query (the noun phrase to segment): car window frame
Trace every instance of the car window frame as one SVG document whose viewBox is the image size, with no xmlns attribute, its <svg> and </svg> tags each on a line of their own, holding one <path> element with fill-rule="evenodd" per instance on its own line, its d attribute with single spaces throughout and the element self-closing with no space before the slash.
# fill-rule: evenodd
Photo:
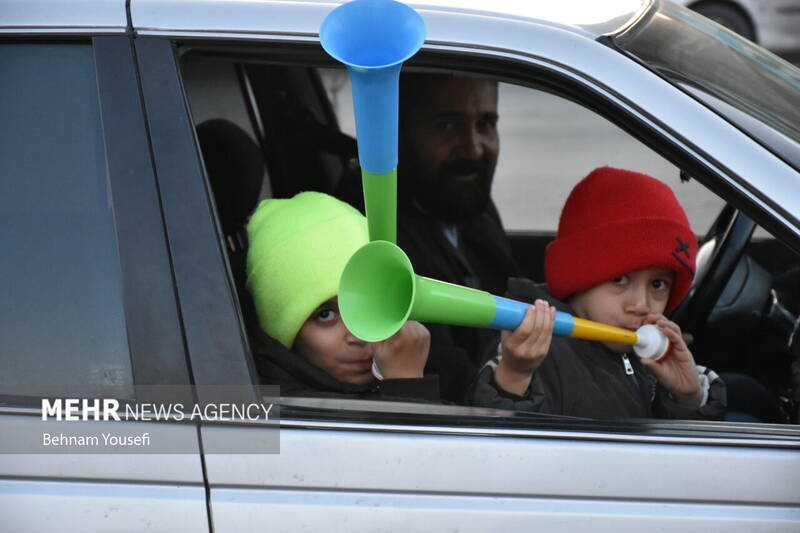
<svg viewBox="0 0 800 533">
<path fill-rule="evenodd" d="M 177 296 L 180 308 L 187 351 L 190 359 L 193 382 L 197 385 L 243 385 L 238 388 L 240 398 L 226 398 L 233 403 L 248 403 L 258 398 L 254 386 L 257 374 L 251 356 L 231 270 L 228 261 L 210 186 L 206 178 L 195 132 L 180 76 L 177 49 L 170 39 L 154 37 L 135 38 L 135 51 L 141 77 L 143 102 L 146 112 L 166 231 L 170 247 Z M 214 400 L 197 389 L 198 398 L 201 402 Z"/>
<path fill-rule="evenodd" d="M 317 67 L 329 67 L 335 64 L 315 47 L 306 42 L 284 43 L 205 41 L 161 35 L 157 37 L 143 37 L 154 56 L 149 60 L 161 62 L 160 68 L 169 70 L 171 94 L 159 93 L 161 100 L 169 98 L 174 125 L 170 130 L 173 136 L 181 134 L 182 163 L 175 160 L 163 164 L 184 165 L 183 180 L 192 177 L 191 185 L 198 197 L 176 209 L 187 215 L 211 217 L 203 231 L 181 236 L 184 241 L 203 248 L 203 255 L 213 259 L 214 265 L 208 265 L 205 274 L 215 273 L 217 287 L 210 287 L 206 275 L 202 280 L 178 275 L 179 299 L 196 300 L 188 306 L 199 307 L 198 301 L 209 299 L 211 293 L 224 294 L 226 301 L 221 304 L 229 314 L 224 328 L 213 330 L 216 335 L 226 334 L 228 338 L 214 338 L 216 343 L 232 347 L 244 361 L 238 360 L 220 376 L 214 370 L 219 364 L 203 349 L 196 355 L 190 347 L 209 342 L 208 317 L 198 316 L 194 324 L 184 319 L 193 371 L 198 381 L 221 379 L 241 380 L 257 379 L 229 266 L 218 232 L 214 234 L 211 226 L 218 226 L 211 196 L 202 201 L 199 196 L 202 192 L 211 195 L 197 150 L 189 145 L 196 144 L 186 98 L 180 87 L 178 62 L 181 46 L 241 48 L 243 54 L 270 53 L 270 61 Z M 677 166 L 689 172 L 713 191 L 759 218 L 766 216 L 759 206 L 730 181 L 725 168 L 696 150 L 636 106 L 597 82 L 558 66 L 531 58 L 521 66 L 518 60 L 479 54 L 472 50 L 437 45 L 424 48 L 408 65 L 435 70 L 468 72 L 552 92 L 570 99 L 611 121 Z M 699 422 L 659 425 L 658 421 L 632 421 L 622 425 L 600 425 L 610 438 L 630 439 L 637 434 L 645 438 L 648 433 L 668 434 L 717 435 L 717 439 L 742 438 L 742 426 L 717 425 Z M 322 415 L 310 408 L 296 405 L 285 410 L 299 427 L 306 427 L 310 420 L 320 420 L 320 424 L 335 427 L 352 427 L 365 423 L 375 430 L 393 425 L 396 419 L 391 413 L 354 410 L 342 417 L 330 413 Z M 486 413 L 487 424 L 479 424 L 486 431 L 504 424 L 523 430 L 532 430 L 513 416 L 486 409 L 472 408 L 477 413 Z M 447 427 L 449 432 L 469 432 L 467 426 L 460 427 L 458 417 L 435 422 L 426 430 L 411 417 L 406 419 L 408 431 L 435 431 Z M 786 443 L 787 433 L 773 432 L 765 424 L 746 428 L 743 434 L 760 436 L 759 445 Z M 571 419 L 562 429 L 597 428 L 597 421 Z M 787 432 L 792 443 L 800 433 L 790 426 L 778 426 Z M 165 215 L 169 221 L 173 207 L 176 200 L 165 201 Z M 177 180 L 177 172 L 169 176 L 159 169 L 159 179 Z M 218 317 L 225 313 L 215 309 L 211 314 Z M 139 60 L 147 59 L 137 46 Z M 231 324 L 229 318 L 236 316 L 239 324 Z M 182 114 L 176 122 L 174 114 L 180 109 Z M 189 231 L 176 227 L 168 231 Z M 623 427 L 623 434 L 612 437 Z"/>
</svg>

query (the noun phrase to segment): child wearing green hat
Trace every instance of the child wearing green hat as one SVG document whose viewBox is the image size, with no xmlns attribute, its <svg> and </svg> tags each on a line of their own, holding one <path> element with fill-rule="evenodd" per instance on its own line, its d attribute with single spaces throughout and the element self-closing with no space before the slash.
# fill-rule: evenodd
<svg viewBox="0 0 800 533">
<path fill-rule="evenodd" d="M 438 400 L 438 376 L 422 376 L 430 347 L 429 331 L 418 322 L 410 321 L 393 337 L 378 343 L 368 343 L 360 340 L 347 330 L 338 311 L 337 298 L 339 279 L 350 256 L 368 241 L 366 219 L 354 208 L 325 194 L 314 192 L 303 192 L 290 199 L 272 199 L 263 201 L 254 212 L 248 224 L 247 286 L 252 295 L 262 332 L 254 342 L 257 366 L 266 384 L 279 385 L 283 396 L 339 396 L 365 398 Z M 373 374 L 373 363 L 380 368 L 382 379 L 378 380 Z"/>
</svg>

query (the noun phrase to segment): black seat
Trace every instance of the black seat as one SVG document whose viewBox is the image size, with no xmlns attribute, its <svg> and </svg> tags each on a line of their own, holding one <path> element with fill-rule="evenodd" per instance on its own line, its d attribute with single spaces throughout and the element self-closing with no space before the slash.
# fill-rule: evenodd
<svg viewBox="0 0 800 533">
<path fill-rule="evenodd" d="M 255 207 L 263 184 L 265 164 L 261 149 L 242 128 L 225 119 L 213 119 L 202 123 L 196 128 L 206 169 L 215 199 L 223 233 L 229 241 L 228 245 L 234 252 L 244 247 L 242 228 Z"/>
<path fill-rule="evenodd" d="M 250 333 L 255 323 L 255 311 L 251 297 L 245 288 L 247 240 L 245 224 L 257 204 L 264 179 L 265 163 L 261 149 L 243 129 L 226 119 L 211 119 L 200 124 L 196 129 L 208 177 L 213 193 L 235 283 L 246 326 Z"/>
</svg>

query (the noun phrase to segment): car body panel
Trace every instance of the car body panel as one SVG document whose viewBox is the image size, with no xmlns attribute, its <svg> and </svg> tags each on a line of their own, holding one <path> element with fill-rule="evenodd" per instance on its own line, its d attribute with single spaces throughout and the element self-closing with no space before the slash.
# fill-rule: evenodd
<svg viewBox="0 0 800 533">
<path fill-rule="evenodd" d="M 180 0 L 137 0 L 132 3 L 131 11 L 137 31 L 143 34 L 162 32 L 186 34 L 233 33 L 263 33 L 266 27 L 276 28 L 280 34 L 317 34 L 322 19 L 336 3 L 320 0 L 301 2 L 285 2 L 277 0 L 217 0 L 195 3 L 192 7 L 192 18 L 186 17 L 187 3 Z M 421 13 L 443 13 L 539 22 L 594 38 L 607 33 L 614 33 L 626 27 L 647 9 L 651 0 L 618 0 L 604 3 L 601 7 L 579 0 L 555 3 L 524 3 L 506 0 L 494 2 L 488 7 L 484 2 L 443 0 L 407 2 Z"/>
<path fill-rule="evenodd" d="M 192 487 L 179 485 L 173 486 L 145 484 L 135 485 L 90 482 L 11 480 L 0 480 L 0 508 L 3 512 L 3 530 L 18 533 L 52 531 L 60 531 L 72 533 L 111 533 L 133 531 L 159 531 L 168 533 L 208 531 L 208 522 L 205 510 L 205 491 L 202 485 Z"/>
<path fill-rule="evenodd" d="M 4 0 L 0 20 L 0 34 L 76 34 L 93 35 L 125 32 L 127 25 L 126 0 L 72 0 L 68 2 L 57 0 Z"/>
<path fill-rule="evenodd" d="M 317 531 L 331 528 L 330 524 L 343 524 L 349 532 L 386 531 L 400 526 L 403 531 L 447 531 L 455 528 L 462 533 L 480 533 L 508 528 L 526 529 L 532 526 L 559 533 L 571 533 L 578 530 L 632 532 L 654 528 L 658 531 L 676 533 L 718 527 L 726 531 L 743 533 L 795 531 L 797 510 L 793 508 L 761 508 L 756 506 L 696 505 L 685 503 L 670 503 L 630 500 L 585 500 L 578 498 L 502 497 L 474 495 L 429 494 L 423 500 L 414 494 L 352 491 L 308 491 L 299 495 L 296 491 L 263 489 L 252 491 L 225 488 L 212 491 L 213 512 L 220 522 L 215 532 L 255 531 L 265 522 L 284 532 Z"/>
<path fill-rule="evenodd" d="M 117 482 L 134 479 L 142 483 L 168 483 L 186 485 L 201 485 L 203 481 L 199 452 L 200 448 L 196 436 L 196 428 L 191 424 L 140 422 L 119 423 L 120 433 L 129 430 L 134 434 L 148 432 L 154 440 L 168 442 L 174 450 L 183 452 L 158 455 L 132 453 L 121 456 L 114 454 L 86 454 L 32 453 L 28 455 L 0 454 L 0 470 L 9 477 L 46 479 L 50 478 L 85 479 L 100 479 Z M 1 426 L 11 434 L 34 432 L 41 428 L 56 435 L 63 426 L 56 422 L 41 421 L 41 410 L 18 410 L 18 414 L 2 414 Z M 70 422 L 70 427 L 90 430 L 92 422 Z"/>
<path fill-rule="evenodd" d="M 17 533 L 55 530 L 81 532 L 117 532 L 140 530 L 168 532 L 208 530 L 204 482 L 196 427 L 191 424 L 140 422 L 120 422 L 114 429 L 119 432 L 149 433 L 154 440 L 168 442 L 183 453 L 150 454 L 56 453 L 0 454 L 0 516 L 4 517 L 0 529 Z M 4 448 L 13 436 L 45 431 L 55 435 L 64 430 L 62 422 L 42 422 L 40 409 L 16 409 L 16 414 L 0 414 L 0 427 L 4 428 Z M 81 423 L 89 435 L 91 422 L 72 422 L 69 429 L 81 435 Z"/>
<path fill-rule="evenodd" d="M 633 531 L 651 527 L 675 532 L 708 527 L 737 531 L 792 531 L 800 522 L 800 500 L 786 489 L 800 484 L 797 449 L 779 450 L 745 446 L 720 447 L 689 439 L 682 443 L 617 442 L 607 435 L 563 434 L 561 438 L 533 430 L 514 435 L 461 433 L 462 429 L 395 427 L 390 431 L 344 424 L 317 425 L 305 428 L 299 423 L 282 421 L 281 455 L 216 455 L 206 457 L 216 531 L 251 531 L 266 519 L 285 532 L 319 529 L 325 523 L 347 523 L 347 531 L 376 531 L 392 523 L 414 531 L 445 527 L 474 532 L 533 524 L 564 533 L 587 527 L 599 531 Z M 738 470 L 729 466 L 740 461 L 749 468 L 783 474 L 743 483 Z M 209 432 L 234 430 L 204 427 L 204 439 Z M 241 428 L 242 437 L 253 428 Z"/>
<path fill-rule="evenodd" d="M 252 456 L 216 455 L 207 459 L 208 477 L 221 486 L 301 489 L 306 486 L 324 489 L 408 493 L 509 495 L 532 497 L 599 499 L 643 499 L 664 502 L 682 500 L 792 506 L 800 506 L 800 496 L 786 493 L 783 488 L 800 484 L 800 471 L 791 467 L 797 460 L 797 451 L 790 449 L 761 449 L 757 446 L 733 443 L 726 447 L 709 445 L 702 439 L 674 439 L 673 444 L 642 436 L 638 442 L 615 442 L 614 436 L 563 432 L 555 438 L 546 431 L 529 430 L 488 435 L 473 434 L 460 428 L 393 427 L 392 432 L 342 423 L 304 427 L 300 422 L 283 419 L 281 433 L 281 453 Z M 770 479 L 754 479 L 747 487 L 738 482 L 739 473 L 726 467 L 734 457 L 769 470 L 782 471 L 781 475 Z M 646 473 L 652 469 L 653 457 L 667 456 L 684 467 L 670 475 L 661 471 L 657 481 Z M 231 428 L 203 427 L 204 436 L 218 431 L 235 432 Z M 464 446 L 458 434 L 472 438 L 470 446 Z M 241 435 L 246 435 L 251 428 L 240 428 Z M 430 476 L 420 476 L 420 472 L 437 472 Z M 641 476 L 630 476 L 630 472 L 642 472 Z"/>
</svg>

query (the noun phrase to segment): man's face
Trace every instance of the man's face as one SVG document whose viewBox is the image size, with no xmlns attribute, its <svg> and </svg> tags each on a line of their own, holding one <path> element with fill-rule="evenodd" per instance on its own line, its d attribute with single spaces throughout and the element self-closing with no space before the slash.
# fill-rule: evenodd
<svg viewBox="0 0 800 533">
<path fill-rule="evenodd" d="M 497 82 L 467 78 L 455 78 L 448 76 L 421 76 L 414 79 L 406 101 L 401 102 L 402 123 L 400 135 L 400 155 L 399 178 L 405 187 L 410 187 L 413 198 L 427 211 L 446 221 L 454 222 L 466 219 L 481 213 L 489 202 L 493 176 L 499 151 L 497 100 Z"/>
</svg>

